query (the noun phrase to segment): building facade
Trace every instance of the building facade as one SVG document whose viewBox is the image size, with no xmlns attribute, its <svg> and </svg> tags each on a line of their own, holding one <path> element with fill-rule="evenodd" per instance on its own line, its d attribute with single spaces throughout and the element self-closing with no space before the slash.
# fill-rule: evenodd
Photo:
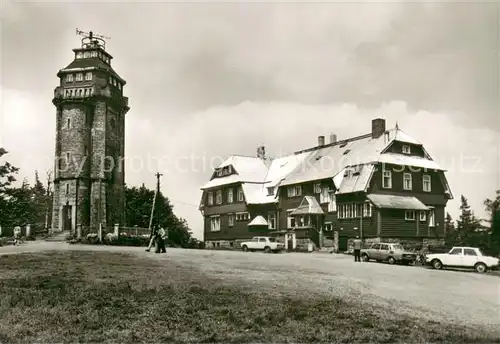
<svg viewBox="0 0 500 344">
<path fill-rule="evenodd" d="M 55 89 L 53 103 L 56 108 L 56 136 L 52 231 L 74 230 L 79 225 L 95 228 L 100 224 L 109 226 L 124 223 L 124 176 L 125 114 L 129 111 L 128 100 L 123 94 L 125 82 L 111 67 L 112 56 L 105 50 L 105 40 L 94 36 L 91 32 L 82 39 L 81 47 L 73 50 L 75 58 L 69 65 L 58 72 L 59 84 Z"/>
<path fill-rule="evenodd" d="M 392 240 L 420 242 L 443 239 L 445 234 L 444 218 L 446 203 L 453 197 L 443 169 L 429 155 L 422 144 L 409 136 L 398 127 L 387 130 L 385 120 L 379 118 L 372 120 L 372 131 L 367 134 L 339 141 L 335 135 L 330 135 L 330 142 L 326 145 L 324 136 L 318 137 L 318 145 L 291 155 L 272 160 L 266 158 L 262 146 L 258 151 L 257 157 L 231 156 L 214 171 L 210 181 L 202 187 L 203 192 L 200 209 L 204 217 L 204 232 L 206 248 L 227 247 L 238 248 L 238 243 L 256 235 L 270 235 L 279 237 L 289 249 L 296 249 L 301 245 L 312 243 L 318 247 L 327 246 L 342 250 L 347 248 L 348 240 L 358 236 L 367 241 Z M 267 219 L 268 227 L 256 226 L 252 223 L 259 215 Z"/>
</svg>

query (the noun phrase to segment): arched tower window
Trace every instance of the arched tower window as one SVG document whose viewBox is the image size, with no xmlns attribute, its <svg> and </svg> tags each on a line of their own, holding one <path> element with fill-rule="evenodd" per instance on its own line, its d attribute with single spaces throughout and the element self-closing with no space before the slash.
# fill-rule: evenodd
<svg viewBox="0 0 500 344">
<path fill-rule="evenodd" d="M 69 184 L 66 184 L 65 187 L 66 187 L 65 191 L 66 195 L 69 195 Z"/>
<path fill-rule="evenodd" d="M 69 117 L 67 120 L 67 128 L 70 129 L 71 127 L 71 120 Z"/>
</svg>

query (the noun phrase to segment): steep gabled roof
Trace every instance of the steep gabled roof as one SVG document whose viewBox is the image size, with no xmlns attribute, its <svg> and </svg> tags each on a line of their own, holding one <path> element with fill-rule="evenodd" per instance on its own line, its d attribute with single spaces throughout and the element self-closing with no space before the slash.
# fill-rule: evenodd
<svg viewBox="0 0 500 344">
<path fill-rule="evenodd" d="M 221 164 L 217 167 L 219 168 L 227 166 L 232 166 L 235 172 L 235 173 L 228 176 L 213 178 L 201 188 L 202 190 L 229 184 L 249 182 L 252 183 L 262 183 L 268 171 L 268 168 L 265 162 L 261 159 L 256 157 L 252 157 L 233 155 L 228 158 Z"/>
<path fill-rule="evenodd" d="M 423 147 L 421 143 L 411 137 L 396 126 L 396 128 L 387 130 L 377 138 L 373 138 L 371 134 L 367 134 L 319 147 L 315 147 L 269 161 L 256 157 L 249 157 L 234 155 L 226 159 L 219 167 L 232 166 L 237 173 L 224 177 L 214 178 L 202 187 L 202 190 L 229 184 L 241 183 L 247 204 L 264 204 L 277 202 L 277 196 L 278 187 L 332 178 L 338 193 L 347 193 L 365 191 L 377 163 L 383 163 L 416 167 L 432 170 L 439 170 L 444 171 L 428 154 L 424 148 L 425 157 L 419 157 L 387 152 L 387 148 L 395 141 L 403 142 Z M 355 167 L 356 173 L 348 173 L 351 167 Z M 274 188 L 273 194 L 268 193 L 269 186 Z"/>
</svg>

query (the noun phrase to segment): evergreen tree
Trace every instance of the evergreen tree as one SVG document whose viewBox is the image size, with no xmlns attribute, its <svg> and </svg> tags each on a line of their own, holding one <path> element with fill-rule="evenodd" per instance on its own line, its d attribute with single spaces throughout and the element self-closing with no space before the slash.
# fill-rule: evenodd
<svg viewBox="0 0 500 344">
<path fill-rule="evenodd" d="M 486 209 L 488 216 L 487 220 L 490 224 L 491 236 L 492 241 L 498 246 L 500 245 L 500 190 L 496 190 L 496 195 L 495 199 L 491 200 L 492 199 L 487 199 L 483 202 Z"/>
<path fill-rule="evenodd" d="M 469 205 L 467 200 L 464 195 L 461 195 L 461 200 L 459 220 L 457 222 L 458 235 L 461 240 L 465 240 L 473 232 L 480 227 L 480 222 L 475 216 Z"/>
<path fill-rule="evenodd" d="M 454 232 L 455 230 L 455 226 L 451 216 L 447 211 L 445 219 L 445 230 L 447 234 L 450 234 Z"/>
</svg>

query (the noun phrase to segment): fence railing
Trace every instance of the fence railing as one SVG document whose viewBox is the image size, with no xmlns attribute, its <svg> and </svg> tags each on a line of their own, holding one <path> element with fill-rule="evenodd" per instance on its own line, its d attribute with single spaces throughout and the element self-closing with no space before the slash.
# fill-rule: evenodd
<svg viewBox="0 0 500 344">
<path fill-rule="evenodd" d="M 43 228 L 30 225 L 26 225 L 24 226 L 19 226 L 21 229 L 21 237 L 47 235 L 48 233 L 48 229 Z M 16 227 L 8 227 L 0 226 L 0 237 L 13 237 L 14 235 L 14 228 Z"/>
</svg>

